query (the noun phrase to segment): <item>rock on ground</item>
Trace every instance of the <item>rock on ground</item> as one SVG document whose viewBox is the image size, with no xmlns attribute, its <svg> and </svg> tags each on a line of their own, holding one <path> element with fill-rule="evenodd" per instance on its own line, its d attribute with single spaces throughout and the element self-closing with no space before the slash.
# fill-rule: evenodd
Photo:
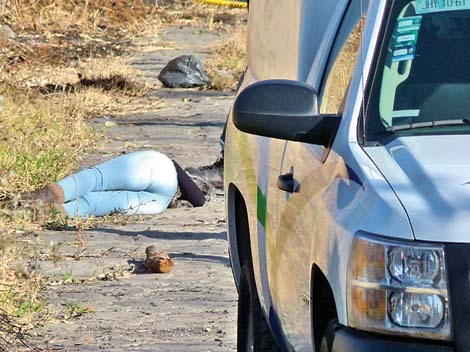
<svg viewBox="0 0 470 352">
<path fill-rule="evenodd" d="M 173 59 L 163 68 L 158 77 L 165 87 L 174 88 L 186 88 L 201 87 L 210 84 L 210 80 L 202 63 L 195 55 L 182 55 Z"/>
<path fill-rule="evenodd" d="M 17 38 L 17 35 L 9 25 L 4 24 L 0 24 L 0 40 L 12 40 Z M 1 2 L 0 4 L 0 11 L 1 9 Z"/>
</svg>

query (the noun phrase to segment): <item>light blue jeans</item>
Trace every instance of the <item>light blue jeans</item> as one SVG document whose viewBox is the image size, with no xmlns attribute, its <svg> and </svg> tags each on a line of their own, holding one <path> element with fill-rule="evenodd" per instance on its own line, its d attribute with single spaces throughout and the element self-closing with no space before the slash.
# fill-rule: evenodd
<svg viewBox="0 0 470 352">
<path fill-rule="evenodd" d="M 178 183 L 176 171 L 173 162 L 165 155 L 155 151 L 140 151 L 115 158 L 96 166 L 81 171 L 58 182 L 64 191 L 65 197 L 64 207 L 68 216 L 79 216 L 84 217 L 92 215 L 103 216 L 115 212 L 130 214 L 155 214 L 164 211 L 168 206 L 176 192 Z"/>
</svg>

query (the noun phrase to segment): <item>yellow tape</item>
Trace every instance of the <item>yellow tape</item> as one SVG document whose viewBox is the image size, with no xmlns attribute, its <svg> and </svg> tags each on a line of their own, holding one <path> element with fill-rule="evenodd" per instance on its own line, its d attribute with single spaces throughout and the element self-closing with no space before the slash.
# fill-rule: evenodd
<svg viewBox="0 0 470 352">
<path fill-rule="evenodd" d="M 220 0 L 199 0 L 197 1 L 203 2 L 209 4 L 217 5 L 222 6 L 228 6 L 235 7 L 246 8 L 247 7 L 247 3 L 242 1 L 221 0 Z"/>
</svg>

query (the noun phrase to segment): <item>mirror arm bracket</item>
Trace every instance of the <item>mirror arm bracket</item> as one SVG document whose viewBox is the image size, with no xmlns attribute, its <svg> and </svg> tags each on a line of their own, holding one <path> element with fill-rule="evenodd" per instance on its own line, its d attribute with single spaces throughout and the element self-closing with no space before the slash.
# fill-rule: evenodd
<svg viewBox="0 0 470 352">
<path fill-rule="evenodd" d="M 332 143 L 335 137 L 341 121 L 341 115 L 323 114 L 325 115 L 320 115 L 322 118 L 322 124 L 321 128 L 316 127 L 309 131 L 303 132 L 299 132 L 295 138 L 295 141 L 307 143 L 312 143 L 312 140 L 316 142 L 313 144 L 319 144 L 325 147 L 329 147 Z"/>
</svg>

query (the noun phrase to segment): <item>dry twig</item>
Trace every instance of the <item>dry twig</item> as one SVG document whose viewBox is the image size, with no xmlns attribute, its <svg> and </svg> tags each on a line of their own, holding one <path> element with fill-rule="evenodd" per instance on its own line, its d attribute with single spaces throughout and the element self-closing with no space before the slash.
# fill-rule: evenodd
<svg viewBox="0 0 470 352">
<path fill-rule="evenodd" d="M 11 316 L 7 312 L 0 308 L 0 350 L 5 351 L 16 351 L 19 349 L 34 352 L 39 352 L 44 350 L 36 346 L 27 340 L 23 332 L 23 327 L 17 324 Z"/>
</svg>

